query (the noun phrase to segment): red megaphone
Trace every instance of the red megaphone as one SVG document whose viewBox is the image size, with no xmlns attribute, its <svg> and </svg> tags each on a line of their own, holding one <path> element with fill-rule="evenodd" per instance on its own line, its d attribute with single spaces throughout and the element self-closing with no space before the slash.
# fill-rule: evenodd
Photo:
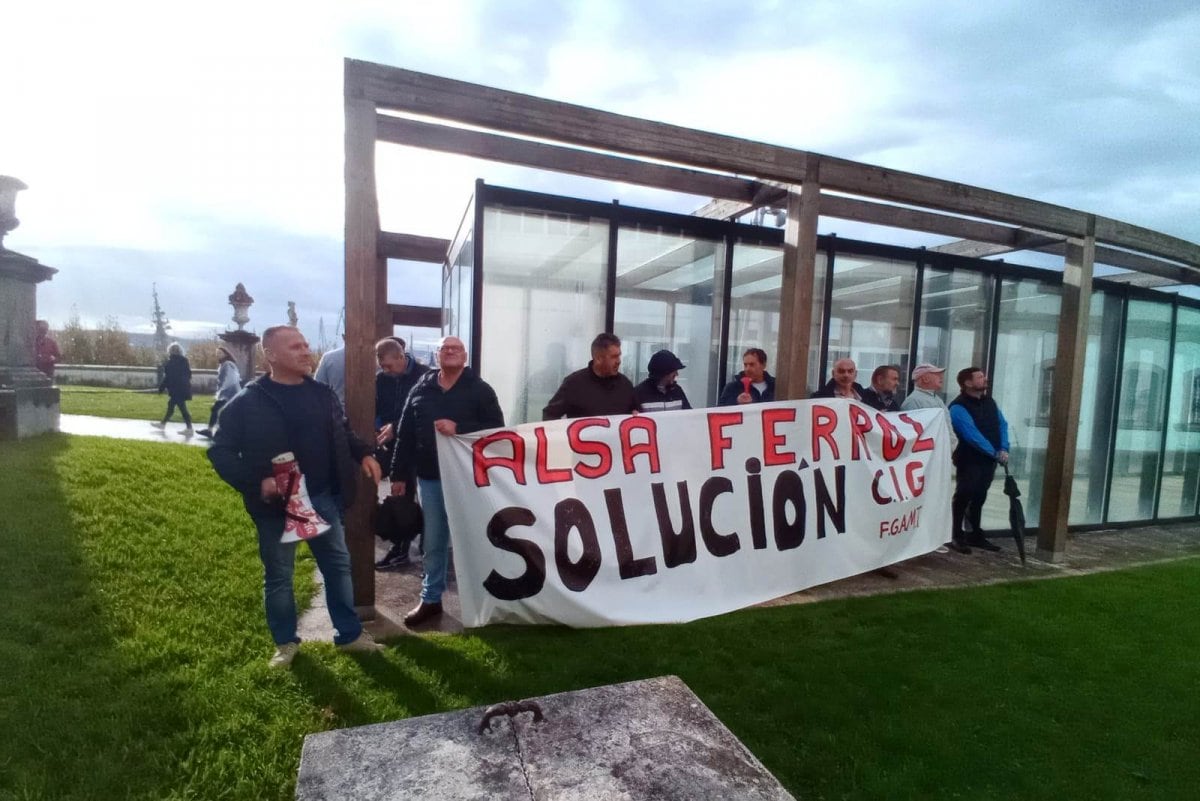
<svg viewBox="0 0 1200 801">
<path fill-rule="evenodd" d="M 751 387 L 751 379 L 747 376 L 743 376 L 741 379 L 744 389 L 744 393 L 749 395 Z"/>
</svg>

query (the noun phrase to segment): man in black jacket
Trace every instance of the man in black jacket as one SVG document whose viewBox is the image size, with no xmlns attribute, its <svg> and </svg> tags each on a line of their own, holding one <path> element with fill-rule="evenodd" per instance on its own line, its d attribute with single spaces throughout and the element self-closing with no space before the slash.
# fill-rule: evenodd
<svg viewBox="0 0 1200 801">
<path fill-rule="evenodd" d="M 832 369 L 832 377 L 825 385 L 810 397 L 815 398 L 844 398 L 854 400 L 863 401 L 864 390 L 862 386 L 855 381 L 857 374 L 857 368 L 855 362 L 849 358 L 843 358 L 834 362 Z"/>
<path fill-rule="evenodd" d="M 389 470 L 393 495 L 404 494 L 411 474 L 416 474 L 424 515 L 424 572 L 420 603 L 403 620 L 408 627 L 415 627 L 442 614 L 441 599 L 446 583 L 450 535 L 438 460 L 436 437 L 471 433 L 505 425 L 495 391 L 466 366 L 467 354 L 462 341 L 455 337 L 444 337 L 437 349 L 439 370 L 426 372 L 409 394 L 398 428 L 394 460 Z"/>
<path fill-rule="evenodd" d="M 884 365 L 874 368 L 871 379 L 871 385 L 861 392 L 862 402 L 877 410 L 885 412 L 897 412 L 901 411 L 899 398 L 895 397 L 900 377 L 899 367 L 894 365 Z"/>
<path fill-rule="evenodd" d="M 674 353 L 664 349 L 654 353 L 649 360 L 647 367 L 649 377 L 635 387 L 635 399 L 641 412 L 648 413 L 677 410 L 688 410 L 692 408 L 683 389 L 677 384 L 678 371 L 686 367 Z"/>
<path fill-rule="evenodd" d="M 637 410 L 633 383 L 620 372 L 621 354 L 621 340 L 612 333 L 600 333 L 591 344 L 591 360 L 586 367 L 567 375 L 543 411 L 543 420 L 631 414 Z"/>
<path fill-rule="evenodd" d="M 748 348 L 743 355 L 743 370 L 721 390 L 718 401 L 719 406 L 775 401 L 775 378 L 766 371 L 767 353 L 760 348 Z"/>
<path fill-rule="evenodd" d="M 393 461 L 396 428 L 409 393 L 428 369 L 406 354 L 402 340 L 392 337 L 379 340 L 374 346 L 380 371 L 376 376 L 375 398 L 377 459 L 383 464 L 390 465 Z M 408 564 L 412 539 L 421 532 L 414 525 L 404 526 L 395 525 L 398 521 L 419 519 L 411 508 L 407 514 L 403 511 L 416 501 L 416 484 L 408 479 L 406 495 L 389 497 L 377 514 L 376 533 L 384 540 L 393 543 L 386 555 L 375 564 L 376 569 L 384 571 L 397 570 Z"/>
<path fill-rule="evenodd" d="M 264 331 L 262 345 L 271 373 L 250 383 L 225 406 L 208 456 L 220 478 L 242 493 L 244 504 L 257 530 L 260 556 L 264 569 L 264 599 L 268 626 L 277 648 L 269 663 L 273 667 L 288 667 L 298 648 L 296 606 L 292 586 L 297 542 L 283 543 L 286 501 L 272 474 L 272 458 L 288 451 L 295 455 L 315 510 L 329 523 L 332 529 L 307 541 L 324 578 L 327 607 L 336 632 L 335 643 L 346 651 L 371 652 L 380 648 L 363 628 L 354 608 L 349 556 L 342 524 L 342 511 L 354 500 L 359 466 L 377 484 L 381 477 L 380 467 L 371 454 L 371 447 L 354 436 L 332 389 L 311 379 L 312 360 L 307 341 L 297 328 L 277 325 Z"/>
</svg>

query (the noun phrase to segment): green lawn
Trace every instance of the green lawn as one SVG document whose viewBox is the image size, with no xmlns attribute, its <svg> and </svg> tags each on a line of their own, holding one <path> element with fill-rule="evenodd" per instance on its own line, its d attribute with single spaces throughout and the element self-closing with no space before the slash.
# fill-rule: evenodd
<svg viewBox="0 0 1200 801">
<path fill-rule="evenodd" d="M 214 478 L 201 451 L 173 445 L 51 435 L 0 449 L 0 733 L 0 798 L 281 799 L 291 798 L 304 733 L 670 673 L 678 674 L 799 798 L 807 799 L 1194 799 L 1200 768 L 1200 560 L 1087 577 L 751 610 L 687 625 L 577 631 L 549 628 L 493 628 L 466 635 L 402 637 L 382 657 L 351 658 L 324 644 L 306 644 L 291 672 L 273 673 L 264 665 L 271 648 L 262 619 L 254 538 L 237 498 Z M 311 592 L 308 559 L 297 585 Z"/>
<path fill-rule="evenodd" d="M 61 391 L 61 413 L 67 414 L 92 415 L 102 417 L 150 420 L 161 420 L 166 409 L 167 395 L 153 392 L 81 386 L 62 386 Z M 213 401 L 211 393 L 193 398 L 188 404 L 188 409 L 197 428 L 207 424 Z M 182 422 L 181 416 L 177 410 L 172 419 L 177 422 Z"/>
</svg>

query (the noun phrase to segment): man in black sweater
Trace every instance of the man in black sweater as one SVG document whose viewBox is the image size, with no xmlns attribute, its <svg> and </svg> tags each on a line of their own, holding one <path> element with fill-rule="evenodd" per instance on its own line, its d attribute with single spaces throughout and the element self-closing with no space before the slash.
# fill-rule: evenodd
<svg viewBox="0 0 1200 801">
<path fill-rule="evenodd" d="M 392 465 L 396 430 L 409 393 L 419 380 L 429 370 L 405 353 L 403 340 L 389 336 L 375 343 L 375 351 L 380 371 L 376 376 L 375 398 L 377 459 L 384 465 Z M 408 564 L 412 540 L 420 533 L 418 527 L 397 525 L 401 521 L 415 522 L 420 518 L 410 506 L 416 502 L 416 486 L 409 476 L 405 495 L 389 497 L 378 511 L 376 522 L 376 533 L 384 540 L 392 543 L 386 555 L 375 564 L 376 569 L 384 571 L 397 570 Z"/>
<path fill-rule="evenodd" d="M 591 345 L 592 358 L 586 367 L 567 375 L 543 411 L 543 420 L 631 414 L 637 410 L 634 386 L 626 376 L 620 373 L 621 353 L 621 339 L 610 333 L 601 333 L 595 337 Z"/>
<path fill-rule="evenodd" d="M 446 582 L 450 535 L 438 460 L 436 437 L 471 433 L 505 425 L 495 391 L 466 365 L 467 355 L 463 342 L 455 337 L 444 337 L 437 349 L 439 370 L 426 372 L 410 393 L 400 419 L 394 458 L 389 470 L 393 495 L 404 494 L 412 473 L 416 476 L 424 514 L 424 572 L 420 603 L 403 619 L 407 626 L 414 627 L 440 616 L 443 612 L 441 601 Z"/>
<path fill-rule="evenodd" d="M 335 643 L 346 651 L 373 652 L 380 648 L 363 628 L 354 608 L 349 558 L 342 522 L 342 513 L 355 497 L 358 467 L 377 484 L 381 477 L 380 467 L 371 454 L 372 448 L 352 434 L 334 390 L 311 379 L 312 359 L 307 341 L 297 328 L 277 325 L 264 331 L 262 345 L 271 373 L 250 383 L 225 406 L 208 457 L 220 478 L 242 493 L 244 505 L 257 529 L 260 557 L 264 570 L 264 596 L 267 624 L 277 648 L 269 663 L 273 667 L 289 667 L 299 646 L 293 581 L 297 542 L 281 542 L 285 527 L 286 500 L 272 474 L 272 458 L 289 451 L 295 455 L 314 509 L 332 526 L 329 531 L 307 541 L 324 578 L 327 607 L 336 632 Z"/>
</svg>

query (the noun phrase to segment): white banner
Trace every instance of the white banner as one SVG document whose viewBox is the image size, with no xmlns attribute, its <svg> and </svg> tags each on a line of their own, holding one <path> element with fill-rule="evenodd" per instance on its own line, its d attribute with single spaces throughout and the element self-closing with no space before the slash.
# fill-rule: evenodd
<svg viewBox="0 0 1200 801">
<path fill-rule="evenodd" d="M 886 414 L 842 399 L 770 403 L 645 415 L 553 421 L 436 440 L 465 626 L 493 623 L 559 623 L 577 627 L 688 621 L 727 612 L 928 553 L 950 539 L 949 417 L 939 409 Z"/>
</svg>

